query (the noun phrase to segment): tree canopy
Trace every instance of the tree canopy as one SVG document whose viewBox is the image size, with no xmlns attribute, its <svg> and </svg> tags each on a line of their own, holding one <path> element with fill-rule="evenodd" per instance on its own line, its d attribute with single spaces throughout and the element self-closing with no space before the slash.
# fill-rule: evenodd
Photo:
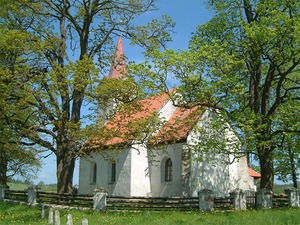
<svg viewBox="0 0 300 225">
<path fill-rule="evenodd" d="M 300 56 L 300 2 L 295 0 L 287 1 L 258 1 L 246 0 L 240 1 L 230 0 L 208 1 L 215 12 L 214 17 L 206 23 L 198 26 L 190 42 L 189 50 L 175 52 L 171 50 L 153 53 L 151 58 L 154 70 L 148 72 L 162 88 L 168 87 L 167 76 L 171 75 L 173 80 L 179 85 L 177 90 L 181 97 L 181 103 L 187 107 L 202 105 L 217 109 L 234 127 L 243 144 L 243 149 L 248 153 L 256 154 L 259 159 L 262 177 L 260 187 L 272 190 L 274 178 L 274 150 L 279 147 L 278 137 L 286 132 L 292 135 L 298 135 L 300 130 L 299 123 L 288 123 L 284 121 L 299 117 L 299 104 L 300 76 L 299 72 Z"/>
<path fill-rule="evenodd" d="M 32 117 L 36 119 L 34 125 L 24 125 L 27 132 L 24 138 L 28 143 L 34 143 L 44 149 L 49 150 L 56 155 L 57 165 L 58 192 L 63 193 L 71 192 L 75 160 L 80 153 L 82 145 L 86 138 L 83 121 L 90 119 L 84 112 L 85 106 L 93 103 L 96 96 L 101 98 L 101 94 L 95 95 L 95 88 L 106 74 L 113 57 L 115 40 L 119 36 L 130 39 L 132 43 L 144 47 L 146 54 L 157 48 L 165 47 L 166 42 L 171 40 L 169 33 L 173 26 L 171 19 L 167 16 L 151 21 L 147 24 L 139 26 L 134 25 L 134 20 L 142 14 L 156 9 L 153 0 L 137 1 L 128 0 L 116 1 L 85 0 L 75 1 L 65 0 L 61 1 L 51 0 L 41 1 L 1 1 L 1 19 L 8 29 L 12 31 L 24 31 L 32 44 L 30 51 L 23 55 L 26 67 L 18 68 L 25 79 L 23 84 L 18 87 L 21 93 L 26 93 L 26 97 L 20 96 L 18 97 L 24 106 L 29 106 L 33 110 Z"/>
<path fill-rule="evenodd" d="M 27 79 L 24 75 L 28 69 L 24 63 L 25 59 L 23 55 L 28 53 L 30 44 L 28 41 L 28 36 L 26 32 L 8 29 L 7 27 L 1 25 L 0 34 L 0 50 L 1 54 L 0 59 L 0 134 L 1 132 L 0 141 L 0 185 L 6 185 L 8 178 L 12 178 L 17 175 L 29 179 L 35 174 L 40 165 L 39 158 L 37 155 L 37 150 L 35 145 L 26 141 L 25 139 L 27 131 L 26 131 L 25 127 L 32 126 L 36 123 L 31 116 L 33 112 L 31 107 L 23 103 L 28 96 L 23 91 L 23 82 Z M 19 99 L 23 97 L 23 101 Z"/>
</svg>

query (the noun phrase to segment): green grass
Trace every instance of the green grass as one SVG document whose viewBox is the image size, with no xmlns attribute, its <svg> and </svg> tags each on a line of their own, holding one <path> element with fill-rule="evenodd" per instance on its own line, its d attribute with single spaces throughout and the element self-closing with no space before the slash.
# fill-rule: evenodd
<svg viewBox="0 0 300 225">
<path fill-rule="evenodd" d="M 75 225 L 80 225 L 83 218 L 88 219 L 90 225 L 95 225 L 99 224 L 108 225 L 126 225 L 137 224 L 150 225 L 158 225 L 189 224 L 193 225 L 198 224 L 217 225 L 215 224 L 230 225 L 251 225 L 255 224 L 272 225 L 293 225 L 300 224 L 299 216 L 300 212 L 300 209 L 282 208 L 283 209 L 259 210 L 255 210 L 240 212 L 218 212 L 207 214 L 209 213 L 193 212 L 188 213 L 174 212 L 149 212 L 139 213 L 117 212 L 107 212 L 103 213 L 92 211 L 64 210 L 60 210 L 61 224 L 66 224 L 66 220 L 67 214 L 71 214 Z M 41 219 L 41 207 L 30 207 L 23 205 L 0 202 L 0 224 L 16 225 L 20 225 L 24 224 L 29 225 L 40 225 L 49 223 L 47 219 Z"/>
</svg>

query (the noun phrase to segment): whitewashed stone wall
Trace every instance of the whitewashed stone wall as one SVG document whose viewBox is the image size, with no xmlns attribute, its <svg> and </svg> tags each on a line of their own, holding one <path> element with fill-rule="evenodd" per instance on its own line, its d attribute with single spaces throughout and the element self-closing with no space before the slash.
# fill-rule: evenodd
<svg viewBox="0 0 300 225">
<path fill-rule="evenodd" d="M 183 144 L 172 144 L 148 154 L 153 154 L 156 156 L 152 157 L 149 163 L 149 167 L 151 186 L 152 196 L 181 196 L 181 185 L 182 179 L 181 181 L 182 163 L 182 148 Z M 172 173 L 173 177 L 172 181 L 165 181 L 165 162 L 169 157 L 172 161 Z"/>
<path fill-rule="evenodd" d="M 144 146 L 140 145 L 134 145 L 132 149 L 131 150 L 131 178 L 130 176 L 131 184 L 131 189 L 130 196 L 151 196 L 150 178 L 148 160 L 147 154 L 147 150 Z"/>
</svg>

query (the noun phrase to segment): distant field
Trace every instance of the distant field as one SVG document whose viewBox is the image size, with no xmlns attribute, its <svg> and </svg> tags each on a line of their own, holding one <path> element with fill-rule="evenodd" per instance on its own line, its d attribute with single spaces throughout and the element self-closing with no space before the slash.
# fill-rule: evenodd
<svg viewBox="0 0 300 225">
<path fill-rule="evenodd" d="M 294 186 L 291 184 L 285 184 L 283 185 L 274 185 L 274 193 L 279 194 L 284 193 L 284 190 L 289 188 Z M 298 186 L 298 190 L 300 186 L 300 185 L 299 183 Z M 300 225 L 300 221 L 299 219 L 299 223 Z"/>
<path fill-rule="evenodd" d="M 137 225 L 141 224 L 146 225 L 161 225 L 172 225 L 176 224 L 185 225 L 193 225 L 197 224 L 210 225 L 260 225 L 260 224 L 267 225 L 295 225 L 300 223 L 299 217 L 300 213 L 300 209 L 293 209 L 286 208 L 282 209 L 260 210 L 253 210 L 242 212 L 210 213 L 212 214 L 197 212 L 184 213 L 178 212 L 147 212 L 139 213 L 117 212 L 109 212 L 101 213 L 93 211 L 60 210 L 61 224 L 66 224 L 66 218 L 67 214 L 72 214 L 74 225 L 81 224 L 81 220 L 84 218 L 88 219 L 89 224 L 94 225 L 100 224 L 103 225 L 116 225 L 120 224 L 133 225 L 133 224 Z M 0 224 L 19 225 L 25 224 L 36 225 L 40 225 L 47 224 L 48 220 L 47 219 L 41 219 L 41 207 L 30 207 L 23 205 L 0 202 Z"/>
<path fill-rule="evenodd" d="M 12 182 L 8 182 L 8 186 L 9 186 L 11 190 L 22 190 L 29 189 L 27 188 L 31 185 L 29 184 L 20 183 Z M 47 184 L 49 185 L 45 185 L 39 186 L 41 189 L 43 191 L 56 192 L 56 184 Z"/>
</svg>

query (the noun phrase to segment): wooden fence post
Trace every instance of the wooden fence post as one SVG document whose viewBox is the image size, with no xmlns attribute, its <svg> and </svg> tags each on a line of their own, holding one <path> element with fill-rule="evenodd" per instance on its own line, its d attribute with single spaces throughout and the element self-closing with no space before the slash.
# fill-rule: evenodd
<svg viewBox="0 0 300 225">
<path fill-rule="evenodd" d="M 214 192 L 211 190 L 207 189 L 203 189 L 198 192 L 199 202 L 199 207 L 200 211 L 207 212 L 212 212 L 214 209 L 214 200 L 213 196 Z"/>
<path fill-rule="evenodd" d="M 257 196 L 256 201 L 257 208 L 262 209 L 268 209 L 273 207 L 273 206 L 272 198 L 273 192 L 267 189 L 263 188 L 257 192 Z"/>
<path fill-rule="evenodd" d="M 293 187 L 290 188 L 286 189 L 285 190 L 286 195 L 287 193 L 289 204 L 289 206 L 294 207 L 300 207 L 299 197 L 299 193 L 298 189 L 297 189 Z"/>
<path fill-rule="evenodd" d="M 235 210 L 239 211 L 241 210 L 245 210 L 247 209 L 247 205 L 246 192 L 241 189 L 237 189 L 239 188 L 235 189 L 233 192 L 229 193 L 231 194 L 229 195 L 233 197 L 233 203 Z"/>
<path fill-rule="evenodd" d="M 93 192 L 93 209 L 97 211 L 105 211 L 106 209 L 106 204 L 107 192 L 106 192 L 101 189 L 95 189 Z"/>
</svg>

